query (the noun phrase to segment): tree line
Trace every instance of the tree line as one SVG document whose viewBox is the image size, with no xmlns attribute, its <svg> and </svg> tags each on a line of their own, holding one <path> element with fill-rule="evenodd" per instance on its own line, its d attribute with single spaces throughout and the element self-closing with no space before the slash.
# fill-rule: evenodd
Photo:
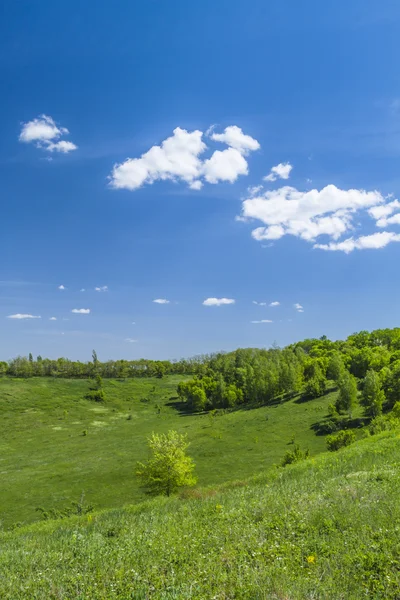
<svg viewBox="0 0 400 600">
<path fill-rule="evenodd" d="M 201 356 L 175 361 L 161 361 L 145 359 L 131 360 L 111 360 L 104 362 L 98 360 L 96 352 L 93 350 L 92 361 L 87 362 L 73 361 L 66 358 L 50 359 L 39 356 L 35 360 L 31 354 L 27 357 L 19 356 L 6 362 L 0 362 L 0 376 L 21 377 L 21 378 L 36 377 L 81 378 L 91 378 L 98 374 L 103 378 L 111 378 L 154 377 L 161 378 L 167 375 L 177 374 L 181 375 L 201 373 L 203 363 L 208 360 L 209 356 Z"/>
<path fill-rule="evenodd" d="M 191 379 L 180 383 L 177 390 L 179 396 L 189 409 L 195 412 L 251 404 L 269 404 L 286 395 L 301 394 L 312 399 L 323 395 L 328 387 L 333 385 L 339 389 L 336 404 L 329 409 L 333 420 L 346 413 L 351 417 L 354 406 L 358 401 L 363 405 L 366 416 L 376 418 L 385 410 L 390 410 L 400 398 L 400 328 L 375 330 L 371 332 L 363 331 L 350 335 L 345 341 L 331 341 L 325 335 L 318 339 L 308 339 L 282 348 L 274 347 L 270 349 L 239 349 L 233 352 L 216 354 L 204 361 L 198 373 Z"/>
</svg>

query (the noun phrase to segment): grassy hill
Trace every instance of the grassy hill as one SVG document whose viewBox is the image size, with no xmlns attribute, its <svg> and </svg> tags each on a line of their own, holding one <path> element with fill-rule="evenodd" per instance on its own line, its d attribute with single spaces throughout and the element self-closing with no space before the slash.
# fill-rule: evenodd
<svg viewBox="0 0 400 600">
<path fill-rule="evenodd" d="M 176 386 L 183 376 L 170 376 L 163 379 L 104 380 L 105 404 L 88 401 L 84 398 L 89 381 L 47 378 L 18 379 L 0 378 L 0 457 L 1 491 L 0 518 L 5 528 L 16 522 L 28 522 L 39 518 L 36 508 L 60 508 L 79 499 L 83 490 L 87 501 L 99 508 L 116 507 L 143 500 L 145 496 L 135 475 L 136 462 L 147 457 L 146 437 L 153 431 L 161 432 L 173 429 L 187 434 L 191 444 L 189 452 L 195 460 L 199 486 L 211 486 L 233 480 L 243 479 L 262 472 L 279 462 L 290 445 L 292 437 L 313 456 L 326 449 L 324 436 L 316 436 L 312 426 L 326 416 L 328 404 L 334 400 L 336 392 L 302 403 L 299 398 L 254 409 L 244 409 L 224 414 L 185 414 L 176 399 Z"/>
<path fill-rule="evenodd" d="M 7 599 L 129 599 L 217 599 L 286 600 L 323 599 L 329 600 L 390 599 L 399 598 L 400 580 L 400 473 L 398 467 L 400 456 L 400 436 L 397 430 L 362 440 L 350 447 L 333 454 L 326 453 L 285 468 L 271 469 L 265 474 L 222 490 L 209 489 L 170 499 L 160 498 L 130 507 L 31 525 L 14 531 L 0 534 L 0 597 Z M 277 409 L 270 409 L 271 421 L 278 414 Z"/>
</svg>

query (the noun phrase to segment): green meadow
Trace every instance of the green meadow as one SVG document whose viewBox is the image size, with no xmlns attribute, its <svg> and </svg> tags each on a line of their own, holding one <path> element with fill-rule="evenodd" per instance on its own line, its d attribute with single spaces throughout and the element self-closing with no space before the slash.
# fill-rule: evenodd
<svg viewBox="0 0 400 600">
<path fill-rule="evenodd" d="M 85 500 L 97 509 L 114 508 L 143 501 L 147 498 L 135 474 L 136 462 L 147 458 L 147 437 L 153 432 L 165 432 L 172 429 L 187 434 L 190 443 L 189 454 L 194 458 L 199 487 L 210 487 L 234 480 L 242 480 L 267 470 L 279 462 L 294 442 L 314 456 L 326 450 L 325 437 L 315 433 L 313 426 L 326 417 L 328 405 L 335 400 L 336 392 L 329 393 L 320 398 L 302 402 L 299 397 L 278 401 L 274 405 L 223 412 L 199 414 L 187 413 L 177 399 L 176 386 L 186 377 L 178 375 L 157 379 L 104 380 L 106 402 L 98 403 L 84 399 L 89 385 L 88 380 L 45 378 L 0 378 L 0 464 L 1 482 L 0 519 L 4 528 L 40 519 L 37 507 L 61 509 L 85 495 Z"/>
<path fill-rule="evenodd" d="M 38 523 L 0 534 L 0 597 L 9 600 L 65 600 L 69 599 L 100 600 L 174 600 L 237 599 L 260 600 L 323 600 L 398 599 L 400 586 L 400 471 L 400 437 L 398 429 L 365 439 L 335 453 L 325 453 L 285 468 L 269 469 L 262 475 L 221 488 L 210 488 L 169 498 L 161 497 L 138 504 L 66 519 Z M 253 431 L 257 430 L 256 422 L 263 423 L 261 411 L 253 422 Z M 234 476 L 236 453 L 229 463 Z M 253 444 L 248 440 L 248 454 L 253 456 Z M 202 426 L 200 419 L 194 427 L 200 435 Z M 285 443 L 275 438 L 274 443 L 283 449 Z M 199 473 L 205 473 L 199 453 Z M 197 452 L 201 435 L 193 447 Z M 244 423 L 250 433 L 250 422 Z"/>
</svg>

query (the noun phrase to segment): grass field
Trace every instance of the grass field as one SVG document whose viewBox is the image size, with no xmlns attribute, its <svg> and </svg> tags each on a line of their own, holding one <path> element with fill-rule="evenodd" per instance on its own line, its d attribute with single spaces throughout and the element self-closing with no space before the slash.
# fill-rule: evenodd
<svg viewBox="0 0 400 600">
<path fill-rule="evenodd" d="M 400 473 L 398 467 L 400 456 L 400 436 L 398 430 L 363 440 L 334 454 L 326 453 L 283 469 L 276 469 L 231 489 L 198 491 L 190 497 L 160 498 L 130 507 L 31 525 L 14 531 L 0 534 L 0 597 L 9 600 L 119 599 L 186 600 L 222 600 L 237 599 L 260 600 L 323 600 L 398 599 L 400 586 Z"/>
<path fill-rule="evenodd" d="M 32 379 L 0 379 L 0 468 L 1 480 L 0 519 L 6 528 L 16 522 L 28 522 L 39 518 L 36 508 L 60 508 L 79 499 L 83 491 L 87 500 L 98 508 L 115 507 L 145 499 L 145 495 L 135 475 L 136 462 L 147 457 L 146 437 L 153 431 L 159 432 L 174 429 L 187 434 L 191 444 L 189 451 L 195 460 L 199 486 L 210 486 L 260 473 L 279 461 L 289 447 L 293 435 L 302 448 L 308 447 L 312 456 L 325 450 L 325 438 L 315 434 L 310 426 L 324 417 L 333 394 L 303 404 L 295 399 L 273 406 L 238 411 L 213 417 L 209 415 L 188 415 L 180 411 L 176 396 L 176 386 L 182 376 L 151 380 L 147 379 L 105 380 L 106 403 L 100 404 L 83 399 L 88 387 L 88 381 L 38 378 Z"/>
</svg>

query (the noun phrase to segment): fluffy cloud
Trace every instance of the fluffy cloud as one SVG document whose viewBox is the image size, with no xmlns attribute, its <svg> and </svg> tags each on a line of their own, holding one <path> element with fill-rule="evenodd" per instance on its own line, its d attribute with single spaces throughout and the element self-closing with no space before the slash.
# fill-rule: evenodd
<svg viewBox="0 0 400 600">
<path fill-rule="evenodd" d="M 64 291 L 66 289 L 64 285 L 60 285 L 59 287 L 58 285 L 58 290 Z"/>
<path fill-rule="evenodd" d="M 166 299 L 160 298 L 158 299 L 154 299 L 153 302 L 154 303 L 163 305 L 171 303 L 170 302 L 170 301 Z"/>
<path fill-rule="evenodd" d="M 201 155 L 207 150 L 207 146 L 203 140 L 203 132 L 199 130 L 190 132 L 179 127 L 173 131 L 173 135 L 162 142 L 160 146 L 154 146 L 139 158 L 129 158 L 123 162 L 114 166 L 110 179 L 111 186 L 118 189 L 135 190 L 146 184 L 151 184 L 158 180 L 184 181 L 192 190 L 199 190 L 203 185 L 202 178 L 209 183 L 215 184 L 220 181 L 234 182 L 240 175 L 246 175 L 248 171 L 248 165 L 244 156 L 260 147 L 258 141 L 242 132 L 238 126 L 230 126 L 225 129 L 223 133 L 219 134 L 212 133 L 209 139 L 227 144 L 230 148 L 223 150 L 217 150 L 208 158 L 202 161 Z"/>
<path fill-rule="evenodd" d="M 251 195 L 243 201 L 240 221 L 257 220 L 264 224 L 252 230 L 252 237 L 257 240 L 277 240 L 286 235 L 291 235 L 313 243 L 313 247 L 324 250 L 350 252 L 355 249 L 381 248 L 394 241 L 399 241 L 396 233 L 386 231 L 361 236 L 357 238 L 352 237 L 339 241 L 343 235 L 354 229 L 353 218 L 363 212 L 376 221 L 378 227 L 400 224 L 400 212 L 394 213 L 400 206 L 400 202 L 383 197 L 379 191 L 367 191 L 356 189 L 342 190 L 333 185 L 329 185 L 320 190 L 314 189 L 306 191 L 301 191 L 289 186 L 257 195 Z M 321 236 L 329 237 L 328 242 L 322 243 L 317 239 Z"/>
<path fill-rule="evenodd" d="M 234 304 L 235 300 L 234 299 L 224 298 L 208 298 L 203 301 L 203 305 L 206 306 L 217 306 Z"/>
<path fill-rule="evenodd" d="M 13 319 L 40 319 L 41 317 L 42 316 L 37 316 L 30 314 L 21 314 L 20 313 L 16 314 L 10 315 L 6 318 Z"/>
<path fill-rule="evenodd" d="M 58 319 L 55 317 L 50 317 L 49 320 L 51 321 L 55 321 Z"/>
<path fill-rule="evenodd" d="M 75 309 L 77 308 L 71 310 L 73 311 L 70 312 L 77 314 L 89 314 L 91 311 L 92 310 L 83 308 L 79 309 Z"/>
<path fill-rule="evenodd" d="M 219 181 L 227 181 L 232 183 L 237 179 L 239 175 L 248 175 L 248 164 L 246 160 L 240 152 L 234 148 L 230 148 L 222 151 L 215 151 L 211 157 L 211 158 L 205 161 L 203 167 L 203 171 L 206 181 L 209 183 L 215 184 Z"/>
<path fill-rule="evenodd" d="M 276 307 L 280 305 L 280 302 L 278 301 L 274 301 L 270 303 L 269 306 L 272 307 Z"/>
<path fill-rule="evenodd" d="M 253 301 L 253 304 L 260 306 L 266 306 L 266 304 L 268 303 L 264 302 Z"/>
<path fill-rule="evenodd" d="M 20 141 L 26 143 L 34 143 L 38 148 L 42 148 L 48 151 L 66 153 L 77 149 L 77 146 L 71 142 L 58 139 L 69 132 L 65 127 L 59 127 L 51 117 L 46 115 L 42 115 L 32 120 L 23 124 L 19 138 Z"/>
<path fill-rule="evenodd" d="M 95 291 L 100 292 L 107 292 L 108 290 L 108 286 L 104 285 L 106 286 L 95 287 Z"/>
<path fill-rule="evenodd" d="M 210 137 L 212 140 L 224 143 L 236 150 L 245 155 L 252 151 L 258 150 L 260 146 L 259 142 L 255 139 L 248 135 L 244 134 L 240 127 L 234 126 L 227 126 L 222 134 L 211 133 Z"/>
<path fill-rule="evenodd" d="M 298 303 L 296 303 L 293 305 L 294 307 L 297 311 L 298 312 L 304 312 L 304 309 L 302 305 Z"/>
<path fill-rule="evenodd" d="M 286 180 L 288 179 L 293 168 L 292 164 L 288 163 L 281 163 L 271 168 L 270 175 L 263 177 L 264 181 L 272 182 L 278 179 L 282 179 Z"/>
<path fill-rule="evenodd" d="M 342 251 L 347 254 L 356 249 L 362 250 L 363 249 L 379 249 L 383 248 L 392 242 L 400 242 L 400 235 L 393 232 L 377 232 L 370 235 L 362 236 L 358 238 L 349 238 L 337 243 L 332 242 L 328 244 L 315 244 L 314 247 L 324 250 L 331 251 Z"/>
<path fill-rule="evenodd" d="M 255 320 L 250 322 L 253 324 L 270 323 L 274 322 L 272 320 L 268 320 L 264 319 L 262 320 Z"/>
</svg>

